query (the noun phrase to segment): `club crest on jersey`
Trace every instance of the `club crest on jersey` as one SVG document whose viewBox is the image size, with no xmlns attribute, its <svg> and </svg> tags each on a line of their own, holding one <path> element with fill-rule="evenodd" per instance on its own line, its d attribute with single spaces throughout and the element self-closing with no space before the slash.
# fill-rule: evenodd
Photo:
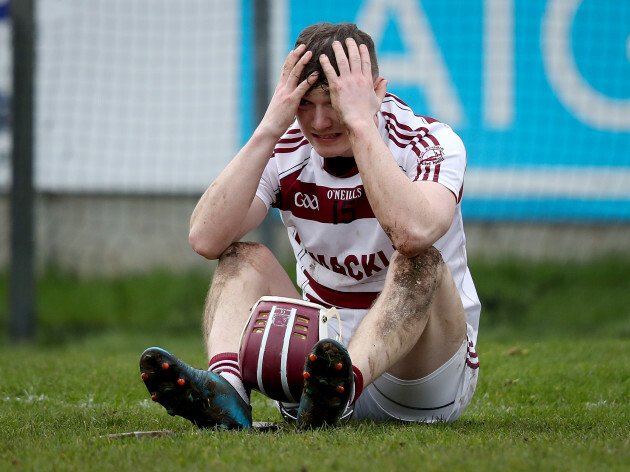
<svg viewBox="0 0 630 472">
<path fill-rule="evenodd" d="M 440 163 L 444 160 L 444 148 L 441 146 L 430 146 L 423 150 L 419 157 L 419 164 L 427 166 L 431 166 L 436 165 Z"/>
<path fill-rule="evenodd" d="M 296 192 L 294 198 L 294 203 L 296 207 L 302 207 L 308 209 L 319 211 L 319 205 L 318 200 L 316 195 L 311 195 L 305 194 L 301 192 Z"/>
</svg>

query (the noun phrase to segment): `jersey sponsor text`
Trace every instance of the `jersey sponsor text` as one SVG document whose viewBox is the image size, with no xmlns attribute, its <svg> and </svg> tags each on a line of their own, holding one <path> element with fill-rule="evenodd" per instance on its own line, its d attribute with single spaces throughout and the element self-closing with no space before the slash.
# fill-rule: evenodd
<svg viewBox="0 0 630 472">
<path fill-rule="evenodd" d="M 358 255 L 352 254 L 348 255 L 342 260 L 335 256 L 329 257 L 325 255 L 316 254 L 308 252 L 312 259 L 324 267 L 340 274 L 351 277 L 358 281 L 371 276 L 375 273 L 379 272 L 389 266 L 389 261 L 383 251 L 379 251 L 376 253 Z"/>
</svg>

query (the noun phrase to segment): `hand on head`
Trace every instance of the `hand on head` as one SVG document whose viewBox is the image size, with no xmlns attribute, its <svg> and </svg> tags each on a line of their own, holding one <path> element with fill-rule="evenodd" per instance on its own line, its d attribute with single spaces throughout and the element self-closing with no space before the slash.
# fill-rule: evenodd
<svg viewBox="0 0 630 472">
<path fill-rule="evenodd" d="M 306 65 L 312 57 L 312 51 L 306 51 L 306 45 L 300 44 L 293 50 L 289 54 L 285 60 L 280 77 L 271 100 L 264 117 L 262 123 L 266 125 L 271 132 L 282 134 L 290 126 L 294 119 L 298 107 L 302 98 L 307 92 L 318 76 L 318 71 L 312 73 L 305 79 L 300 82 L 300 77 Z"/>
<path fill-rule="evenodd" d="M 354 39 L 348 38 L 345 42 L 348 51 L 346 55 L 342 43 L 336 40 L 333 44 L 333 49 L 339 73 L 334 68 L 330 58 L 324 54 L 320 56 L 319 60 L 328 82 L 329 90 L 333 107 L 339 118 L 346 126 L 351 125 L 360 120 L 372 119 L 378 110 L 384 98 L 386 92 L 387 82 L 384 78 L 380 77 L 373 79 L 369 51 L 365 44 L 358 45 Z"/>
</svg>

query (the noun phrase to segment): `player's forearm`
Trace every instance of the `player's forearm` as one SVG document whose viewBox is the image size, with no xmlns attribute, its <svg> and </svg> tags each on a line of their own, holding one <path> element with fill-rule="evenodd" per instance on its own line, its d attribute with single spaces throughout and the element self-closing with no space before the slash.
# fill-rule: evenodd
<svg viewBox="0 0 630 472">
<path fill-rule="evenodd" d="M 241 230 L 243 222 L 247 215 L 253 200 L 262 174 L 277 141 L 275 135 L 265 133 L 258 129 L 252 137 L 204 193 L 192 213 L 190 225 L 189 241 L 194 250 L 208 258 L 215 259 L 233 242 L 241 236 Z"/>
<path fill-rule="evenodd" d="M 432 204 L 419 188 L 401 171 L 375 126 L 366 123 L 361 126 L 354 126 L 350 133 L 350 138 L 359 170 L 361 175 L 368 200 L 377 219 L 397 250 L 407 257 L 413 257 L 429 247 L 445 233 L 443 219 L 436 215 Z"/>
</svg>

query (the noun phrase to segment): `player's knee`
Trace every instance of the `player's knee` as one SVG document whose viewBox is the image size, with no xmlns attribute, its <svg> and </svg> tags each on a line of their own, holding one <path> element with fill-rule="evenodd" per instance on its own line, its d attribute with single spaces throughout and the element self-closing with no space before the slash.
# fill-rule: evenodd
<svg viewBox="0 0 630 472">
<path fill-rule="evenodd" d="M 444 264 L 441 254 L 435 247 L 430 247 L 422 253 L 412 258 L 408 258 L 397 252 L 394 253 L 390 262 L 390 269 L 393 273 L 393 279 L 395 284 L 416 293 L 420 292 L 425 293 L 434 291 L 438 283 Z"/>
<path fill-rule="evenodd" d="M 217 270 L 222 272 L 227 271 L 232 273 L 245 266 L 264 267 L 273 262 L 276 258 L 271 251 L 264 245 L 254 242 L 237 242 L 232 244 L 219 256 L 219 264 Z"/>
<path fill-rule="evenodd" d="M 237 263 L 241 261 L 248 261 L 264 259 L 273 256 L 270 250 L 265 246 L 259 243 L 253 242 L 235 242 L 230 245 L 221 255 L 219 258 L 219 263 L 228 264 Z"/>
</svg>

